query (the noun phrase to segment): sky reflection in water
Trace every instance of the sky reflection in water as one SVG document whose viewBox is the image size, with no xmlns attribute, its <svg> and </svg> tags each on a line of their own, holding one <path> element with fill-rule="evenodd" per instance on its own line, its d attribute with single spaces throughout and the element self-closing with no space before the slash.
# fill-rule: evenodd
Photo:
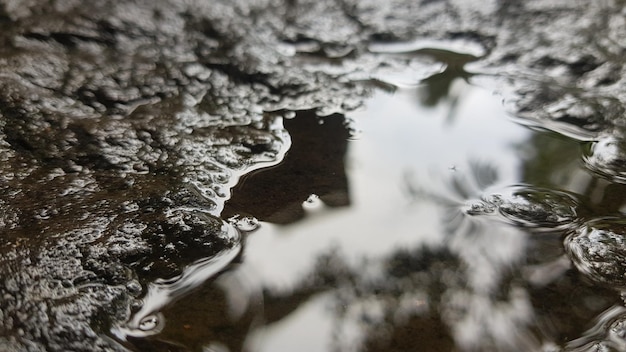
<svg viewBox="0 0 626 352">
<path fill-rule="evenodd" d="M 486 190 L 476 187 L 482 183 L 471 172 L 473 163 L 494 168 L 498 180 L 488 186 L 495 187 L 519 183 L 521 179 L 517 145 L 527 139 L 531 131 L 508 120 L 498 97 L 483 89 L 455 80 L 450 95 L 433 107 L 425 107 L 419 104 L 421 88 L 401 90 L 391 94 L 381 92 L 371 99 L 366 109 L 352 115 L 362 133 L 360 139 L 349 142 L 346 163 L 351 204 L 342 208 L 328 208 L 316 197 L 303 204 L 308 214 L 303 220 L 284 226 L 263 223 L 260 229 L 248 238 L 242 267 L 260 286 L 280 294 L 294 289 L 317 268 L 319 257 L 333 253 L 338 256 L 365 281 L 369 275 L 375 281 L 384 271 L 389 259 L 395 252 L 423 247 L 446 247 L 466 261 L 465 266 L 469 289 L 451 293 L 452 305 L 459 305 L 470 312 L 456 321 L 455 337 L 470 344 L 480 343 L 475 338 L 486 337 L 478 329 L 493 329 L 488 334 L 504 339 L 511 333 L 518 320 L 529 320 L 532 313 L 520 290 L 504 310 L 491 306 L 489 297 L 497 288 L 503 267 L 511 266 L 523 256 L 525 234 L 511 227 L 495 224 L 474 226 L 458 236 L 450 236 L 445 221 L 451 210 L 442 209 L 438 203 L 411 193 L 408 189 L 418 187 L 457 201 L 459 206 L 464 203 L 463 194 L 454 194 L 449 185 L 452 179 L 463 180 L 474 198 Z M 250 341 L 252 351 L 315 351 L 328 350 L 337 334 L 333 329 L 339 328 L 351 335 L 364 335 L 367 331 L 359 331 L 359 314 L 339 324 L 332 308 L 332 294 L 323 294 L 311 299 L 285 320 L 256 332 Z M 354 344 L 345 336 L 340 336 L 341 343 Z M 460 207 L 452 210 L 452 216 L 461 216 Z M 368 311 L 377 308 L 373 301 L 371 307 L 355 308 Z M 440 297 L 425 297 L 436 301 Z"/>
<path fill-rule="evenodd" d="M 300 351 L 407 351 L 419 346 L 425 351 L 475 350 L 539 350 L 562 344 L 591 326 L 589 322 L 619 301 L 612 292 L 590 286 L 571 274 L 571 265 L 563 249 L 563 227 L 576 212 L 577 200 L 562 192 L 543 193 L 539 188 L 525 188 L 524 184 L 579 192 L 591 179 L 578 162 L 577 143 L 549 132 L 537 132 L 509 120 L 498 96 L 458 78 L 444 76 L 440 82 L 375 94 L 362 111 L 343 116 L 317 117 L 308 110 L 284 121 L 293 143 L 282 164 L 246 175 L 237 186 L 222 215 L 247 225 L 241 256 L 229 269 L 197 290 L 165 307 L 159 314 L 165 322 L 160 331 L 140 343 L 156 346 L 182 343 L 193 350 Z M 527 218 L 553 212 L 555 204 L 562 207 L 555 218 L 538 218 L 535 225 L 547 224 L 542 231 L 524 228 Z M 498 216 L 498 194 L 523 208 Z M 515 194 L 524 189 L 541 206 L 525 208 L 529 199 Z M 258 228 L 245 220 L 247 214 L 260 220 Z M 541 162 L 544 152 L 558 160 Z M 362 130 L 352 139 L 349 131 Z"/>
<path fill-rule="evenodd" d="M 515 146 L 526 138 L 530 132 L 524 128 L 508 121 L 497 98 L 485 90 L 459 82 L 459 106 L 454 121 L 448 120 L 450 104 L 442 104 L 432 109 L 421 107 L 416 101 L 415 90 L 403 91 L 393 95 L 382 93 L 373 98 L 366 110 L 355 115 L 358 127 L 363 130 L 363 138 L 350 142 L 346 159 L 351 206 L 343 208 L 328 208 L 316 197 L 303 204 L 308 213 L 305 219 L 291 225 L 281 226 L 264 223 L 259 230 L 248 238 L 245 261 L 255 268 L 266 286 L 288 287 L 298 282 L 307 269 L 311 268 L 317 256 L 332 247 L 338 247 L 347 258 L 358 261 L 363 256 L 384 256 L 397 248 L 418 246 L 424 243 L 442 243 L 441 219 L 438 208 L 428 204 L 416 204 L 407 187 L 418 185 L 435 193 L 451 192 L 446 187 L 446 180 L 457 177 L 468 178 L 468 182 L 475 182 L 469 174 L 470 163 L 475 162 L 496 166 L 501 186 L 520 182 L 520 168 Z M 457 195 L 457 200 L 462 203 L 461 195 Z"/>
</svg>

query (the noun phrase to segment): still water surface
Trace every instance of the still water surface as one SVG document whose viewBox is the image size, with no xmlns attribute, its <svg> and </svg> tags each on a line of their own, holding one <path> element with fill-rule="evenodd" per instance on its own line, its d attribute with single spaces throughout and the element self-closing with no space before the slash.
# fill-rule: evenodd
<svg viewBox="0 0 626 352">
<path fill-rule="evenodd" d="M 489 187 L 522 182 L 518 145 L 528 138 L 529 130 L 507 120 L 499 99 L 487 91 L 459 80 L 454 82 L 452 94 L 435 106 L 425 107 L 420 104 L 420 89 L 401 90 L 394 94 L 382 93 L 375 95 L 364 111 L 355 114 L 354 119 L 361 133 L 358 139 L 349 141 L 346 160 L 350 206 L 331 208 L 315 197 L 304 203 L 307 215 L 303 220 L 285 227 L 264 223 L 249 239 L 243 266 L 264 287 L 274 290 L 287 290 L 297 286 L 304 276 L 314 273 L 319 258 L 330 253 L 339 257 L 362 280 L 384 280 L 384 272 L 394 254 L 405 251 L 418 252 L 420 248 L 446 248 L 467 260 L 464 265 L 473 266 L 463 277 L 478 288 L 497 285 L 502 267 L 512 266 L 524 256 L 525 234 L 511 228 L 493 225 L 487 233 L 464 234 L 463 236 L 476 236 L 475 240 L 451 238 L 447 232 L 449 211 L 455 212 L 436 201 L 438 196 L 451 198 L 462 209 L 465 199 L 448 186 L 457 178 L 475 198 L 481 194 L 472 168 L 484 167 L 498 176 Z M 360 314 L 382 315 L 377 311 L 394 299 L 399 322 L 417 311 L 425 310 L 429 300 L 440 300 L 442 297 L 429 297 L 423 292 L 427 287 L 410 287 L 398 297 L 372 297 L 371 307 L 361 302 L 344 308 L 363 312 L 351 312 L 340 321 L 332 309 L 332 291 L 313 298 L 280 323 L 266 327 L 253 334 L 252 349 L 264 351 L 283 351 L 292 350 L 321 351 L 333 346 L 333 327 L 344 329 L 357 341 L 340 341 L 353 346 L 360 340 L 365 339 L 367 331 L 359 327 Z M 459 335 L 475 335 L 466 329 L 486 328 L 494 318 L 487 312 L 476 312 L 482 321 L 475 321 L 474 325 L 455 320 Z M 513 319 L 529 319 L 531 314 L 528 302 L 519 302 L 508 315 Z M 489 299 L 477 294 L 459 298 L 464 309 L 471 309 L 474 302 Z M 463 268 L 447 268 L 455 277 Z"/>
<path fill-rule="evenodd" d="M 293 144 L 280 164 L 253 172 L 240 180 L 222 214 L 243 233 L 242 246 L 212 261 L 226 260 L 233 264 L 207 265 L 205 261 L 188 270 L 177 285 L 154 290 L 145 298 L 144 307 L 126 327 L 113 332 L 141 350 L 172 345 L 199 351 L 454 351 L 458 350 L 551 351 L 591 347 L 604 328 L 601 323 L 622 314 L 617 292 L 591 283 L 573 268 L 562 241 L 580 219 L 582 196 L 602 183 L 585 170 L 580 162 L 581 142 L 544 130 L 530 128 L 513 121 L 504 109 L 501 97 L 467 79 L 450 78 L 390 90 L 378 90 L 358 112 L 320 117 L 310 110 L 283 114 L 283 123 Z"/>
</svg>

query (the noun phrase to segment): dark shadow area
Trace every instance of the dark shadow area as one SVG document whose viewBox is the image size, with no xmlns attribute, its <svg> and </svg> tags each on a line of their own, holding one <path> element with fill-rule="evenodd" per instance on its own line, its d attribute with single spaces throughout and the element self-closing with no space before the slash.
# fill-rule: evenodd
<svg viewBox="0 0 626 352">
<path fill-rule="evenodd" d="M 222 216 L 227 218 L 237 214 L 251 215 L 262 221 L 280 224 L 292 223 L 304 217 L 303 203 L 310 195 L 315 194 L 328 206 L 333 207 L 349 206 L 350 200 L 344 162 L 349 137 L 349 133 L 344 124 L 344 117 L 337 114 L 325 117 L 317 117 L 314 110 L 299 111 L 293 119 L 285 119 L 284 124 L 291 136 L 292 145 L 282 162 L 277 166 L 253 172 L 245 176 L 233 190 L 231 199 L 226 203 Z"/>
<path fill-rule="evenodd" d="M 450 115 L 454 115 L 454 109 L 456 106 L 456 101 L 457 97 L 450 92 L 453 82 L 457 79 L 467 80 L 473 75 L 466 71 L 464 66 L 469 63 L 478 60 L 478 57 L 472 55 L 454 52 L 453 51 L 436 49 L 422 49 L 414 52 L 417 54 L 429 56 L 446 65 L 444 71 L 427 78 L 423 81 L 422 89 L 418 90 L 420 104 L 427 107 L 434 107 L 441 103 L 443 99 L 452 99 L 451 110 Z"/>
</svg>

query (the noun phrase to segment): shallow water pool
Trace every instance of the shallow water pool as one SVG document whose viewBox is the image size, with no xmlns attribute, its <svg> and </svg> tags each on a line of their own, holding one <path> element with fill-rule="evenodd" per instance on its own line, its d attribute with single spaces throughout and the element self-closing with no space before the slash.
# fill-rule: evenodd
<svg viewBox="0 0 626 352">
<path fill-rule="evenodd" d="M 222 215 L 243 233 L 241 253 L 225 271 L 205 274 L 206 283 L 189 284 L 190 289 L 147 297 L 160 303 L 157 315 L 134 317 L 149 325 L 125 331 L 125 338 L 140 349 L 171 346 L 207 351 L 364 351 L 551 350 L 585 348 L 594 344 L 603 329 L 592 325 L 623 314 L 616 288 L 596 284 L 591 276 L 579 273 L 565 244 L 602 202 L 592 197 L 608 186 L 584 168 L 581 159 L 584 142 L 515 121 L 505 111 L 501 97 L 467 77 L 442 76 L 411 86 L 376 91 L 362 109 L 345 115 L 318 116 L 314 110 L 280 113 L 292 143 L 280 164 L 246 174 L 233 189 Z"/>
</svg>

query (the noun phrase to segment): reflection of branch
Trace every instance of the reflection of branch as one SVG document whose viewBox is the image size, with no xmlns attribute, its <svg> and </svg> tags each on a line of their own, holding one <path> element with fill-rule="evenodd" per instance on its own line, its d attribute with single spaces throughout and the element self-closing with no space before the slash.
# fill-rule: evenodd
<svg viewBox="0 0 626 352">
<path fill-rule="evenodd" d="M 450 90 L 454 82 L 458 79 L 466 80 L 472 75 L 463 68 L 467 63 L 477 60 L 476 56 L 468 54 L 464 54 L 452 51 L 432 48 L 420 50 L 419 53 L 431 56 L 437 60 L 446 64 L 446 68 L 443 72 L 433 75 L 422 81 L 424 89 L 424 95 L 420 97 L 420 102 L 422 106 L 437 106 L 441 100 L 447 96 L 451 96 L 452 100 L 449 117 L 454 117 L 453 109 L 459 97 L 458 94 L 451 94 Z"/>
<path fill-rule="evenodd" d="M 432 201 L 440 205 L 451 206 L 456 206 L 460 204 L 459 201 L 438 192 L 427 189 L 421 186 L 416 181 L 412 171 L 408 170 L 403 173 L 403 181 L 404 188 L 409 196 L 411 201 L 418 201 L 423 199 Z"/>
<path fill-rule="evenodd" d="M 463 286 L 463 273 L 458 257 L 445 248 L 418 247 L 413 249 L 403 248 L 380 260 L 362 262 L 360 265 L 347 266 L 340 252 L 332 252 L 319 259 L 312 281 L 330 287 L 335 304 L 332 305 L 338 331 L 355 326 L 360 326 L 359 341 L 346 341 L 355 345 L 349 346 L 351 350 L 376 351 L 388 351 L 405 350 L 424 345 L 440 346 L 453 346 L 454 342 L 448 327 L 441 319 L 440 314 L 443 294 L 450 290 L 455 290 Z M 339 351 L 346 350 L 345 340 L 337 338 L 333 349 Z M 406 334 L 407 330 L 415 333 Z"/>
<path fill-rule="evenodd" d="M 470 161 L 470 169 L 472 172 L 473 179 L 475 180 L 476 184 L 480 190 L 483 190 L 490 186 L 494 185 L 498 180 L 499 177 L 497 168 L 493 165 L 476 161 Z"/>
<path fill-rule="evenodd" d="M 421 199 L 433 201 L 436 204 L 448 207 L 461 205 L 470 199 L 478 197 L 482 191 L 496 183 L 498 179 L 498 172 L 495 166 L 483 162 L 475 161 L 469 161 L 469 173 L 462 173 L 455 166 L 453 176 L 447 179 L 447 183 L 443 185 L 447 191 L 437 189 L 433 187 L 431 182 L 427 182 L 429 189 L 421 186 L 411 170 L 404 171 L 404 187 L 411 200 L 417 201 Z"/>
</svg>

